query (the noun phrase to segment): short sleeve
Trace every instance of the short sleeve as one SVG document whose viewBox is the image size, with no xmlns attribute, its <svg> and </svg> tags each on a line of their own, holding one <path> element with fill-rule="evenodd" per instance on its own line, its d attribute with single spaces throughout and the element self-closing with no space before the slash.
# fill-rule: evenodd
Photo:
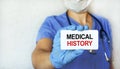
<svg viewBox="0 0 120 69">
<path fill-rule="evenodd" d="M 111 59 L 112 57 L 112 53 L 113 49 L 112 42 L 112 32 L 110 23 L 106 18 L 105 20 L 105 24 L 107 24 L 103 26 L 106 26 L 104 28 L 106 32 L 109 39 L 109 48 L 105 48 L 111 50 L 108 52 L 107 50 L 106 53 L 107 51 L 109 55 L 108 55 Z M 110 51 L 110 55 L 109 53 Z"/>
<path fill-rule="evenodd" d="M 36 44 L 40 39 L 45 38 L 51 38 L 49 39 L 53 40 L 53 31 L 52 33 L 53 29 L 51 27 L 50 21 L 50 17 L 47 17 L 41 26 L 38 32 L 36 40 Z"/>
<path fill-rule="evenodd" d="M 108 35 L 108 38 L 109 36 L 111 43 L 112 41 L 112 32 L 110 22 L 106 19 L 104 20 L 106 25 L 105 24 L 105 29 Z"/>
<path fill-rule="evenodd" d="M 103 28 L 107 34 L 107 35 L 109 38 L 112 43 L 112 32 L 110 22 L 109 23 L 108 19 L 105 18 L 97 15 L 95 14 L 93 14 L 100 22 L 101 23 Z"/>
</svg>

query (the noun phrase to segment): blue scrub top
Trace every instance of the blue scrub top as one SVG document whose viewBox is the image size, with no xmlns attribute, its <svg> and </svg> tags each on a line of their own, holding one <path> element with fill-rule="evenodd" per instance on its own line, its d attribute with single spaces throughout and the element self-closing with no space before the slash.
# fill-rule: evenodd
<svg viewBox="0 0 120 69">
<path fill-rule="evenodd" d="M 93 54 L 89 53 L 89 51 L 85 50 L 82 55 L 79 56 L 71 62 L 65 65 L 61 68 L 58 69 L 110 69 L 110 63 L 106 61 L 104 54 L 103 42 L 104 41 L 104 47 L 105 45 L 106 52 L 110 59 L 111 57 L 111 48 L 109 44 L 105 39 L 102 42 L 102 39 L 100 37 L 99 35 L 99 49 L 96 51 L 95 52 L 97 53 Z M 51 16 L 47 17 L 43 24 L 41 26 L 39 30 L 38 35 L 36 41 L 37 43 L 40 39 L 45 38 L 50 38 L 52 41 L 54 38 L 54 37 L 58 30 L 59 30 L 64 27 L 69 26 L 68 19 L 67 21 L 66 13 L 64 13 L 58 16 Z M 99 20 L 102 25 L 104 30 L 105 30 L 107 34 L 110 39 L 110 41 L 112 41 L 111 36 L 111 31 L 108 20 L 100 16 L 93 14 L 92 15 L 94 16 Z M 99 32 L 101 28 L 100 25 L 96 22 L 98 22 L 96 19 L 92 18 L 93 22 L 92 27 L 92 29 L 97 29 Z M 73 25 L 78 25 L 80 24 L 73 19 L 69 17 L 72 24 Z M 100 32 L 99 33 L 100 35 Z"/>
</svg>

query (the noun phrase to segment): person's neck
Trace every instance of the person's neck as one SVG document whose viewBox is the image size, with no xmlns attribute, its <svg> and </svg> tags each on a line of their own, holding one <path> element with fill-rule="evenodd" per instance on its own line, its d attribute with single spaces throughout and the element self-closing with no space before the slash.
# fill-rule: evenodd
<svg viewBox="0 0 120 69">
<path fill-rule="evenodd" d="M 76 21 L 82 25 L 86 25 L 87 21 L 88 12 L 84 12 L 76 13 L 72 11 L 68 10 L 68 16 L 72 18 Z"/>
</svg>

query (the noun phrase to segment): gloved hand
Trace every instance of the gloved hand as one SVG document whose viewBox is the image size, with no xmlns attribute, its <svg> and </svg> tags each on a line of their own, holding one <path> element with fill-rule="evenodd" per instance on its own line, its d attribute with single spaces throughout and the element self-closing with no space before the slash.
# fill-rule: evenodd
<svg viewBox="0 0 120 69">
<path fill-rule="evenodd" d="M 61 50 L 60 47 L 61 46 L 60 43 L 60 39 L 61 35 L 60 37 L 60 32 L 59 30 L 55 36 L 53 43 L 53 47 L 52 51 L 50 55 L 50 60 L 52 64 L 55 68 L 60 68 L 66 64 L 70 62 L 78 56 L 82 54 L 84 50 Z M 80 31 L 89 29 L 88 28 L 88 26 L 80 26 L 82 25 L 78 26 L 73 25 L 69 26 L 68 26 L 62 29 L 63 30 L 79 30 Z"/>
</svg>

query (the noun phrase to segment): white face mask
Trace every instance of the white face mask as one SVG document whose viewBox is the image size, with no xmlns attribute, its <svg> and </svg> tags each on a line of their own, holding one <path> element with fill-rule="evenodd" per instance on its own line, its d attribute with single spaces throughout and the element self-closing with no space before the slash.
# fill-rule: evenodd
<svg viewBox="0 0 120 69">
<path fill-rule="evenodd" d="M 84 11 L 82 12 L 87 11 L 87 7 L 88 7 L 92 0 L 64 0 L 64 3 L 67 9 L 71 10 L 78 13 Z"/>
</svg>

